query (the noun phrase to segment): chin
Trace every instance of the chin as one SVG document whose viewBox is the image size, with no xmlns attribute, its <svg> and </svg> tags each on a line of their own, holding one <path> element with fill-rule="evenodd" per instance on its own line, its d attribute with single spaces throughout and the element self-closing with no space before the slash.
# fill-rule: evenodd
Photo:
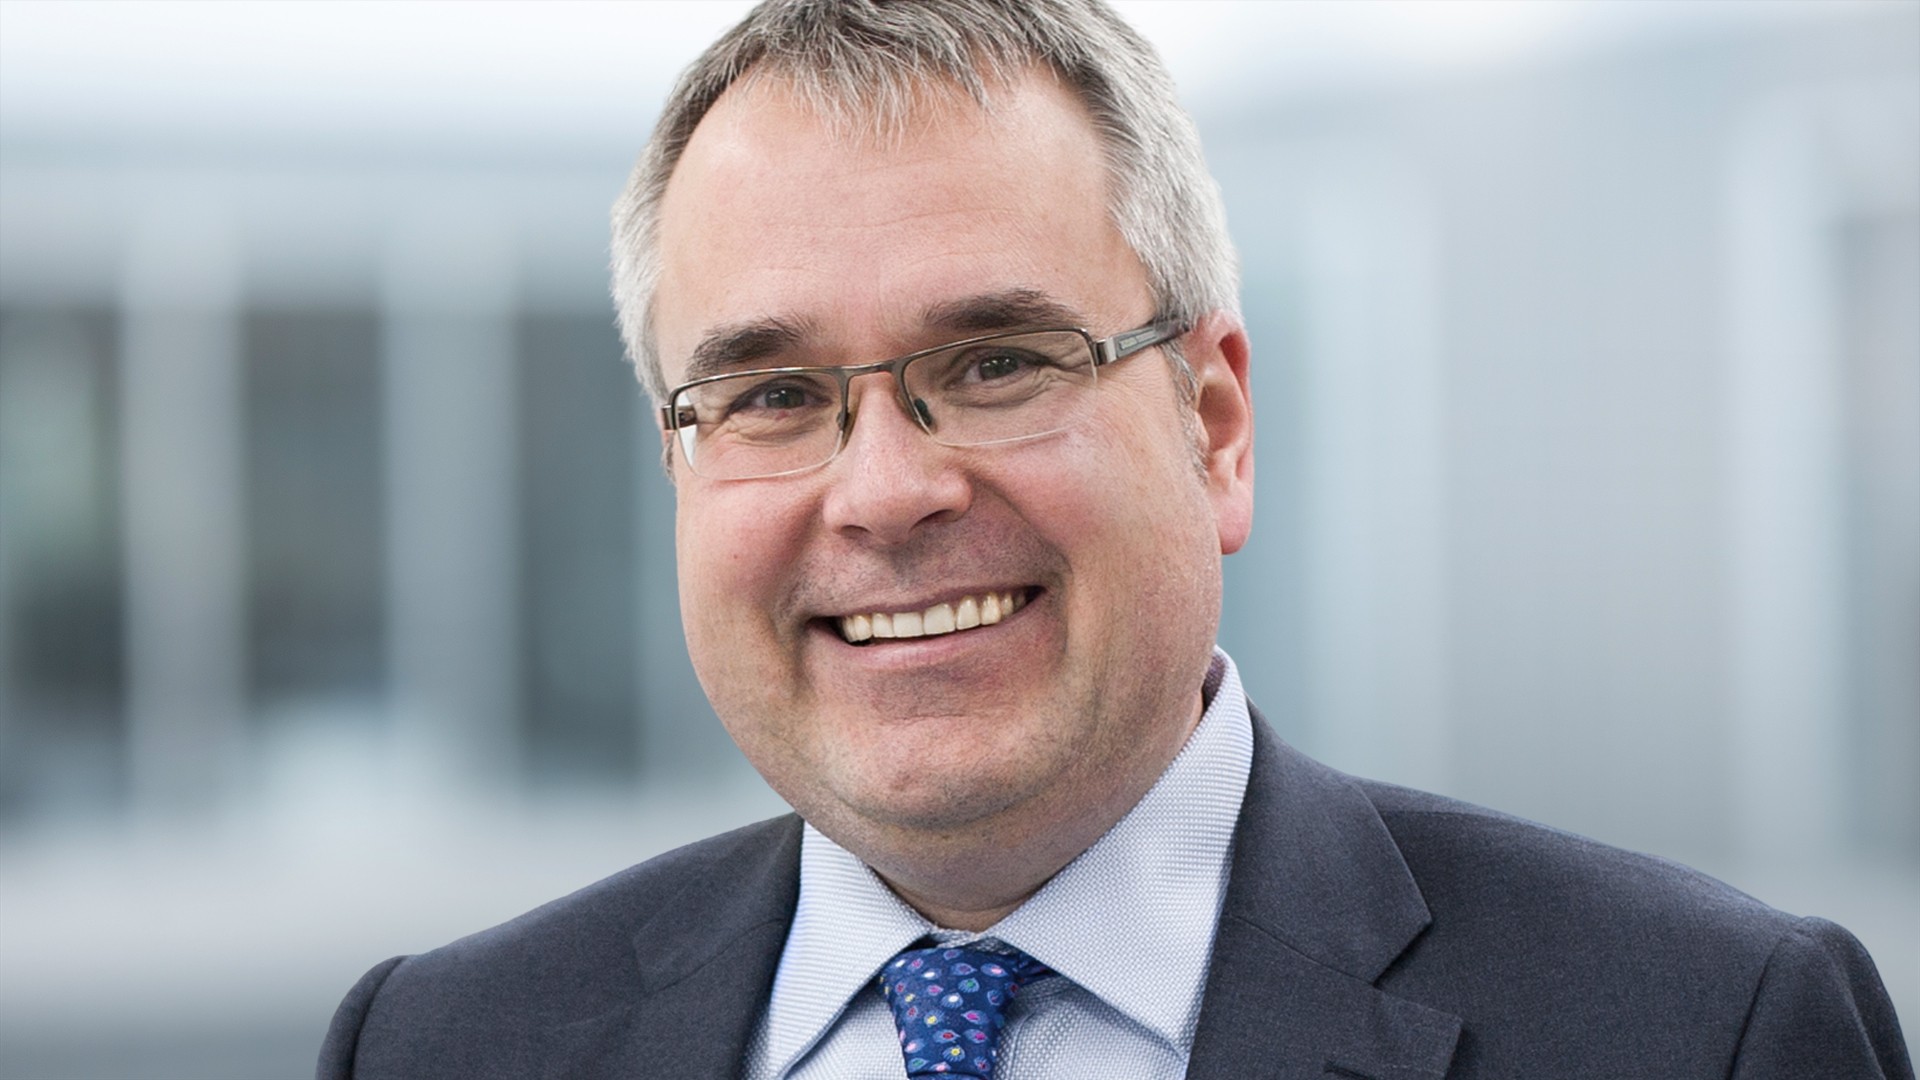
<svg viewBox="0 0 1920 1080">
<path fill-rule="evenodd" d="M 836 800 L 859 819 L 890 829 L 925 833 L 948 833 L 974 826 L 1024 802 L 1039 785 L 1031 776 L 1007 775 L 1005 770 L 991 770 L 992 757 L 985 762 L 959 760 L 929 761 L 925 768 L 902 771 L 887 762 L 862 779 L 843 784 Z M 875 775 L 884 769 L 890 775 Z"/>
</svg>

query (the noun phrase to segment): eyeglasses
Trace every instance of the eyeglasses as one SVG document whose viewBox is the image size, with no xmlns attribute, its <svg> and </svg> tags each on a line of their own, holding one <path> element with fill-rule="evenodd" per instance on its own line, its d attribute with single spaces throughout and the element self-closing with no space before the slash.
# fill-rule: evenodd
<svg viewBox="0 0 1920 1080">
<path fill-rule="evenodd" d="M 945 344 L 894 359 L 865 365 L 773 368 L 709 376 L 674 388 L 660 414 L 664 428 L 673 432 L 685 462 L 695 474 L 714 480 L 745 480 L 789 475 L 822 466 L 840 451 L 851 428 L 849 386 L 854 377 L 891 372 L 902 408 L 939 444 L 958 448 L 1016 442 L 1070 429 L 1091 410 L 1098 369 L 1177 338 L 1188 329 L 1178 321 L 1164 320 L 1098 340 L 1082 329 L 1068 328 L 999 333 Z"/>
</svg>

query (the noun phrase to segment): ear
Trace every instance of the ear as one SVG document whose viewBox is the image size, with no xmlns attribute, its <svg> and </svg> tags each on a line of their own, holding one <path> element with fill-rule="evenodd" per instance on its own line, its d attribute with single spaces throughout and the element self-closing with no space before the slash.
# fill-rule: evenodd
<svg viewBox="0 0 1920 1080">
<path fill-rule="evenodd" d="M 1232 554 L 1245 544 L 1251 529 L 1254 491 L 1253 414 L 1248 378 L 1250 343 L 1238 316 L 1221 310 L 1206 315 L 1183 340 L 1185 354 L 1197 380 L 1195 407 L 1198 444 L 1209 496 L 1215 513 L 1222 555 Z"/>
</svg>

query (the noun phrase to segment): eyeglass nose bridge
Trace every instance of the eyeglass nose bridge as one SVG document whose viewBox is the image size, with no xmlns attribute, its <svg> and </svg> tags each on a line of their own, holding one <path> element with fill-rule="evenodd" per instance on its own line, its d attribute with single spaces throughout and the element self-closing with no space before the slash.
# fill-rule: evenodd
<svg viewBox="0 0 1920 1080">
<path fill-rule="evenodd" d="M 929 437 L 935 434 L 936 421 L 926 402 L 913 396 L 905 380 L 906 367 L 916 358 L 918 354 L 867 364 L 833 368 L 840 390 L 840 408 L 838 418 L 839 436 L 834 453 L 836 457 L 850 438 L 855 415 L 852 402 L 851 385 L 853 379 L 885 371 L 893 375 L 894 401 Z"/>
</svg>

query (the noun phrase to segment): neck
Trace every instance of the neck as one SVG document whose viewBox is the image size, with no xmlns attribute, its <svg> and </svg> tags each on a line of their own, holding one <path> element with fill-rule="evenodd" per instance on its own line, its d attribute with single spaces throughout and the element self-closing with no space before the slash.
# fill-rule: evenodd
<svg viewBox="0 0 1920 1080">
<path fill-rule="evenodd" d="M 901 882 L 883 877 L 889 887 L 908 904 L 939 928 L 981 933 L 998 923 L 1024 903 L 1041 886 L 1037 883 L 1025 893 L 1017 896 L 1006 902 L 994 903 L 986 907 L 953 908 L 943 897 L 916 893 Z"/>
<path fill-rule="evenodd" d="M 1124 807 L 1108 821 L 1089 820 L 1036 835 L 1013 837 L 998 829 L 982 835 L 926 837 L 906 855 L 895 857 L 891 853 L 903 849 L 856 851 L 902 900 L 940 928 L 982 932 L 1014 911 L 1125 814 Z"/>
</svg>

